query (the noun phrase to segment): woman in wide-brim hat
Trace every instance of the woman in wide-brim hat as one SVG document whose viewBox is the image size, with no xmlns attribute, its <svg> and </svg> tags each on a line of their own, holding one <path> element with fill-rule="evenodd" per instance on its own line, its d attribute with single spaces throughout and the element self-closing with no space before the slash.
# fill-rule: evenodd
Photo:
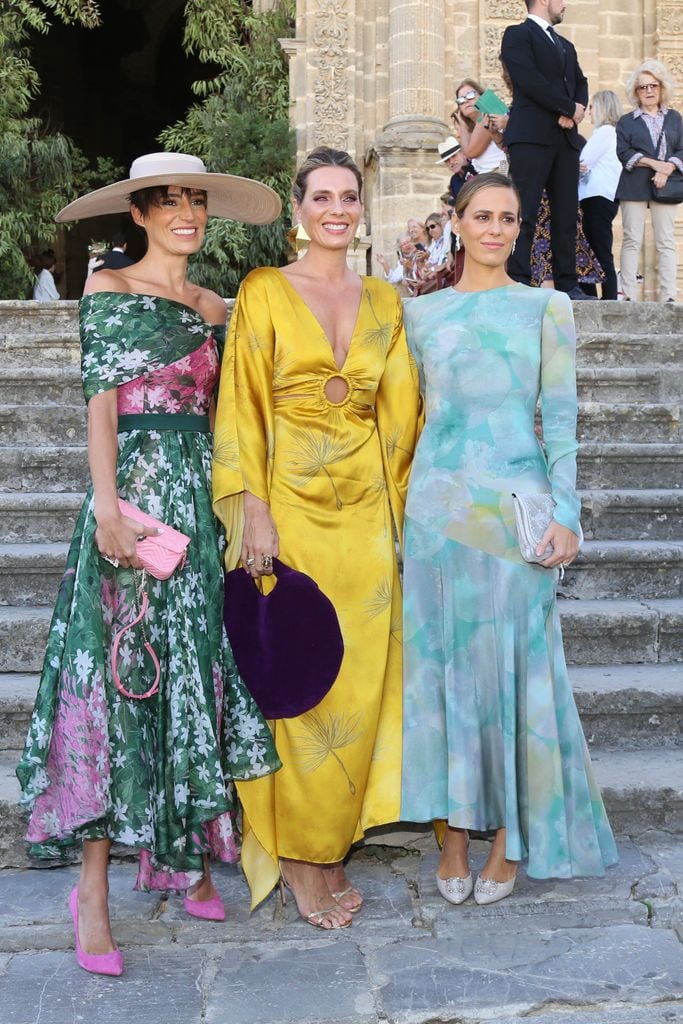
<svg viewBox="0 0 683 1024">
<path fill-rule="evenodd" d="M 70 899 L 79 965 L 94 973 L 121 974 L 124 963 L 111 935 L 107 897 L 108 854 L 112 841 L 139 848 L 142 858 L 136 888 L 185 889 L 185 911 L 196 917 L 221 921 L 226 914 L 209 872 L 208 853 L 231 862 L 237 855 L 232 832 L 233 780 L 259 777 L 280 766 L 267 725 L 237 675 L 223 625 L 222 541 L 211 508 L 211 427 L 226 318 L 225 300 L 187 280 L 187 258 L 200 249 L 209 214 L 252 223 L 267 223 L 279 216 L 280 200 L 268 186 L 236 176 L 208 173 L 200 159 L 183 154 L 160 153 L 137 158 L 128 178 L 76 200 L 58 214 L 58 222 L 127 210 L 147 234 L 147 253 L 138 263 L 120 270 L 102 270 L 88 279 L 80 308 L 83 386 L 88 406 L 88 449 L 92 483 L 79 516 L 54 614 L 34 714 L 18 773 L 31 814 L 27 837 L 35 855 L 60 857 L 83 842 L 82 876 Z M 156 532 L 120 512 L 119 497 L 189 537 L 186 563 L 165 582 L 141 576 L 135 541 Z M 161 666 L 158 692 L 143 700 L 123 693 L 142 695 L 150 689 L 155 673 L 149 642 Z M 141 625 L 124 633 L 116 653 L 115 636 L 137 616 L 146 596 L 149 606 Z"/>
</svg>

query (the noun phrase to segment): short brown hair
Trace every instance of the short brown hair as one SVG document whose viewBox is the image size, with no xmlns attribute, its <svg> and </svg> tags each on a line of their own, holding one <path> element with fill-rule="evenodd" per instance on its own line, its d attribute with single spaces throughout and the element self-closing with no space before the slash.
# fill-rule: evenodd
<svg viewBox="0 0 683 1024">
<path fill-rule="evenodd" d="M 137 190 L 131 193 L 129 197 L 129 202 L 136 207 L 143 216 L 147 216 L 151 208 L 159 206 L 168 196 L 168 189 L 174 186 L 172 182 L 167 185 L 154 186 Z M 181 194 L 189 196 L 198 193 L 202 194 L 205 200 L 207 199 L 207 191 L 196 188 L 181 187 Z"/>
</svg>

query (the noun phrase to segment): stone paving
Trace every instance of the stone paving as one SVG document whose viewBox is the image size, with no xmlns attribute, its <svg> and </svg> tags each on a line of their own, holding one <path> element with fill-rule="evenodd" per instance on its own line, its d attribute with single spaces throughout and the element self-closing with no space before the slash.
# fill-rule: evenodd
<svg viewBox="0 0 683 1024">
<path fill-rule="evenodd" d="M 67 897 L 79 870 L 74 866 L 50 870 L 5 870 L 0 873 L 0 1024 L 158 1024 L 481 1024 L 670 1024 L 683 1021 L 683 845 L 678 837 L 654 832 L 620 843 L 621 862 L 602 879 L 542 882 L 521 878 L 512 897 L 489 908 L 448 906 L 438 895 L 433 878 L 438 854 L 431 833 L 384 834 L 355 853 L 348 870 L 367 898 L 350 929 L 331 933 L 318 932 L 299 919 L 291 898 L 283 909 L 276 893 L 250 916 L 247 887 L 237 867 L 217 867 L 216 883 L 227 905 L 228 921 L 219 924 L 199 922 L 186 916 L 179 898 L 132 892 L 136 865 L 119 861 L 111 869 L 111 902 L 115 936 L 125 952 L 125 975 L 114 980 L 86 974 L 75 963 Z M 474 870 L 484 864 L 486 845 L 478 841 L 472 845 Z"/>
</svg>

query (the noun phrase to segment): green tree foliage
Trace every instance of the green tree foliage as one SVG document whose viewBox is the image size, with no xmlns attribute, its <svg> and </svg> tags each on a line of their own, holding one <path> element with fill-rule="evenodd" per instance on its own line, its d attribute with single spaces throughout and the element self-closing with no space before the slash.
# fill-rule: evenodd
<svg viewBox="0 0 683 1024">
<path fill-rule="evenodd" d="M 193 86 L 201 102 L 192 106 L 186 118 L 165 130 L 159 138 L 167 150 L 190 152 L 202 158 L 211 170 L 257 178 L 274 188 L 283 200 L 285 212 L 278 222 L 261 228 L 217 219 L 210 221 L 203 250 L 192 260 L 192 279 L 225 295 L 234 295 L 242 278 L 255 266 L 284 263 L 289 219 L 287 215 L 294 145 L 288 117 L 288 75 L 286 59 L 277 39 L 293 34 L 295 0 L 277 0 L 270 12 L 255 13 L 247 0 L 187 0 L 184 48 L 210 67 L 211 75 Z"/>
<path fill-rule="evenodd" d="M 39 118 L 30 116 L 30 107 L 39 90 L 39 79 L 31 63 L 26 41 L 30 30 L 44 32 L 48 30 L 50 12 L 67 23 L 77 22 L 87 27 L 94 27 L 98 21 L 98 8 L 94 0 L 3 0 L 0 10 L 0 298 L 24 298 L 30 290 L 34 274 L 25 256 L 34 247 L 50 243 L 56 236 L 54 217 L 59 208 L 76 195 L 81 188 L 88 189 L 104 175 L 109 179 L 114 166 L 105 160 L 93 171 L 83 156 L 64 135 L 48 131 Z"/>
</svg>

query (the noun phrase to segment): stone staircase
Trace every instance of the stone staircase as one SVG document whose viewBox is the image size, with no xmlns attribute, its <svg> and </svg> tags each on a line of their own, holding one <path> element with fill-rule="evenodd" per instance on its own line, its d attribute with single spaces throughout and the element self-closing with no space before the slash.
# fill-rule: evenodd
<svg viewBox="0 0 683 1024">
<path fill-rule="evenodd" d="M 586 540 L 580 559 L 564 579 L 561 607 L 568 661 L 581 716 L 613 824 L 620 834 L 636 835 L 649 828 L 683 833 L 683 438 L 679 404 L 683 395 L 683 306 L 588 302 L 574 304 L 579 334 L 578 369 L 581 450 L 579 472 Z M 0 811 L 4 825 L 0 833 L 0 865 L 26 864 L 13 770 L 28 723 L 51 613 L 73 523 L 88 481 L 75 303 L 0 303 Z"/>
</svg>

